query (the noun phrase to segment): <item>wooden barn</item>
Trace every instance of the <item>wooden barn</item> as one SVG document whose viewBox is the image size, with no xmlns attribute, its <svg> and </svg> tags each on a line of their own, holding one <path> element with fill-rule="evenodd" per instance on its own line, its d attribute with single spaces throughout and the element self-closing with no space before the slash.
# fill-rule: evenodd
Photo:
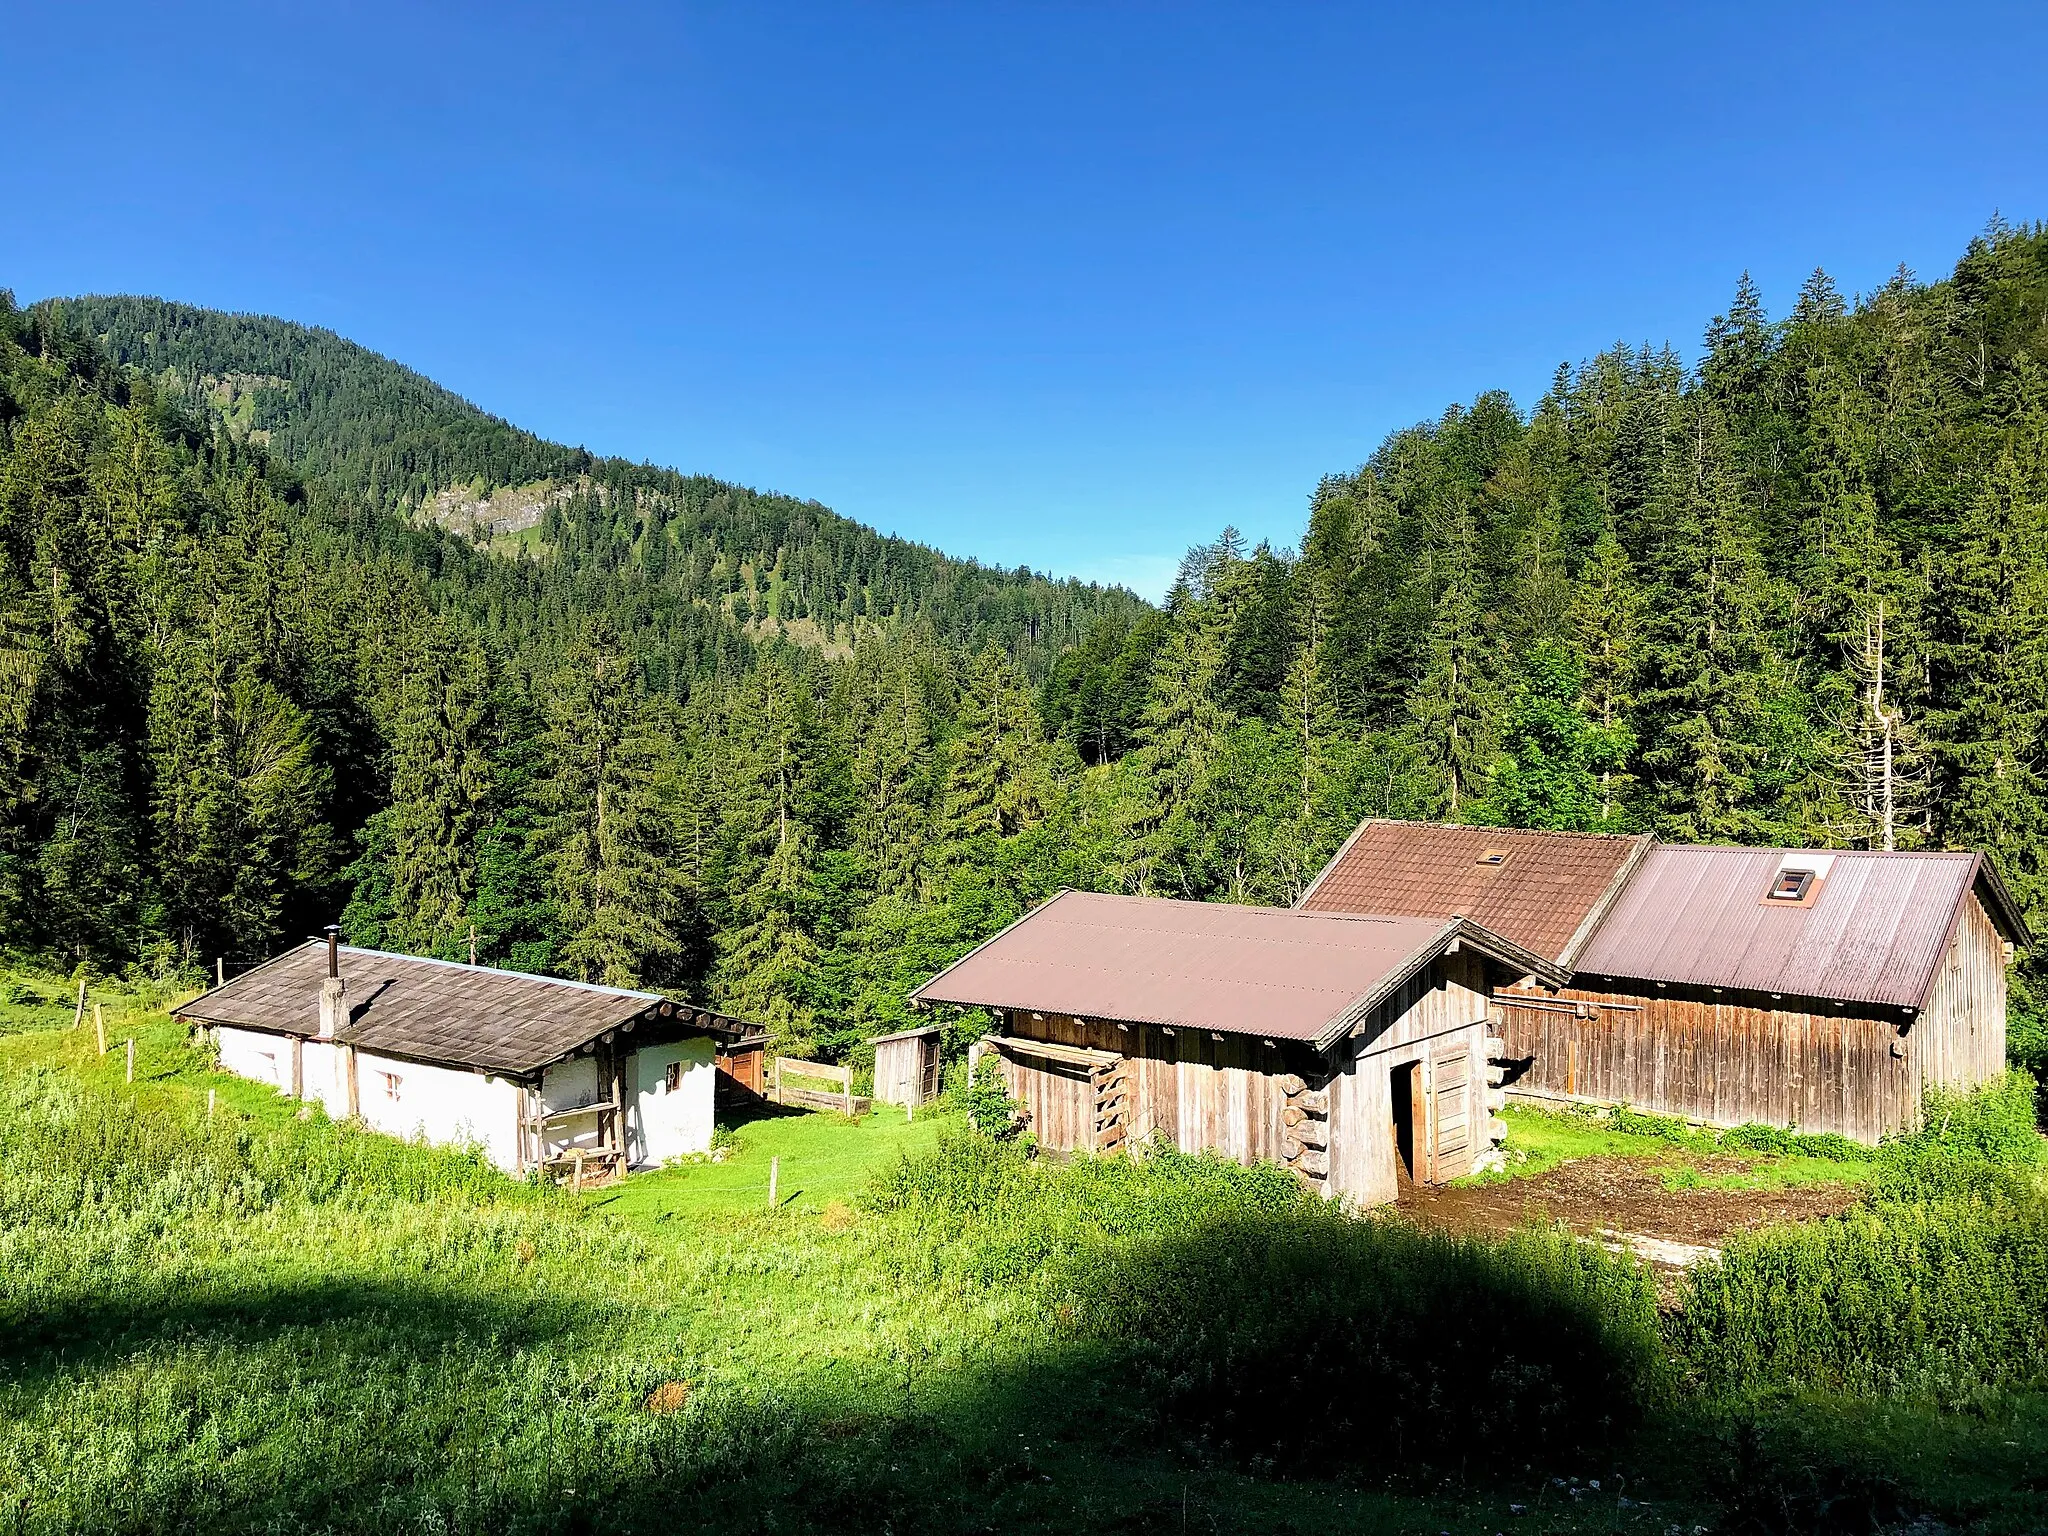
<svg viewBox="0 0 2048 1536">
<path fill-rule="evenodd" d="M 760 1037 L 744 1025 L 652 994 L 342 945 L 332 928 L 325 940 L 310 940 L 178 1007 L 175 1015 L 212 1036 L 222 1067 L 391 1134 L 482 1147 L 498 1166 L 516 1175 L 538 1167 L 616 1172 L 709 1148 L 714 1128 L 714 1085 L 722 1052 L 758 1063 Z"/>
<path fill-rule="evenodd" d="M 2019 910 L 1987 861 L 1973 853 L 1898 853 L 1672 846 L 1575 834 L 1369 822 L 1304 897 L 1304 909 L 1466 912 L 1571 967 L 1571 985 L 1559 991 L 1521 983 L 1498 990 L 1509 1090 L 1534 1099 L 1618 1103 L 1722 1126 L 1754 1121 L 1870 1141 L 1917 1124 L 1926 1085 L 1969 1089 L 2005 1068 L 2006 967 L 2027 933 Z"/>
<path fill-rule="evenodd" d="M 1109 1151 L 1158 1137 L 1187 1152 L 1212 1151 L 1242 1162 L 1281 1161 L 1326 1194 L 1363 1206 L 1393 1200 L 1403 1179 L 1443 1180 L 1483 1165 L 1499 1139 L 1486 1063 L 1497 1051 L 1487 1015 L 1494 991 L 1529 976 L 1561 985 L 1564 969 L 1468 920 L 1348 915 L 1062 892 L 917 990 L 914 1000 L 995 1009 L 1002 1028 L 980 1044 L 995 1053 L 1040 1145 L 1055 1151 Z"/>
</svg>

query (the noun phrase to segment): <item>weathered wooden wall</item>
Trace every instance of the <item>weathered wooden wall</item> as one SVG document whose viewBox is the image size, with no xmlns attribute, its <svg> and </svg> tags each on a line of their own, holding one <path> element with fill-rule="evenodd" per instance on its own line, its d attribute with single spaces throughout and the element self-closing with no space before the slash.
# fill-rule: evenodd
<svg viewBox="0 0 2048 1536">
<path fill-rule="evenodd" d="M 1968 898 L 1926 1008 L 1916 1016 L 1895 1008 L 1641 984 L 1610 990 L 1571 988 L 1554 995 L 1504 989 L 1506 1057 L 1528 1065 L 1511 1086 L 1533 1095 L 1615 1103 L 1725 1126 L 1753 1122 L 1838 1133 L 1868 1143 L 1918 1124 L 1923 1081 L 1971 1087 L 2004 1070 L 2005 976 L 2001 936 L 1974 896 Z"/>
<path fill-rule="evenodd" d="M 1470 952 L 1443 958 L 1374 1012 L 1361 1031 L 1324 1058 L 1305 1045 L 1248 1036 L 1018 1012 L 1010 1018 L 1011 1040 L 998 1041 L 1010 1091 L 1031 1116 L 1030 1126 L 1042 1146 L 1067 1152 L 1101 1148 L 1101 1072 L 1110 1063 L 1118 1065 L 1124 1106 L 1121 1128 L 1134 1143 L 1160 1137 L 1184 1152 L 1212 1151 L 1240 1162 L 1288 1161 L 1330 1193 L 1354 1204 L 1379 1204 L 1397 1197 L 1389 1076 L 1397 1065 L 1422 1061 L 1431 1097 L 1415 1111 L 1421 1136 L 1440 1128 L 1443 1153 L 1424 1145 L 1422 1177 L 1446 1179 L 1463 1174 L 1490 1141 L 1484 1082 L 1492 963 Z M 1088 1056 L 1063 1061 L 1030 1051 L 1027 1041 L 1044 1041 Z"/>
<path fill-rule="evenodd" d="M 1139 1142 L 1159 1135 L 1183 1152 L 1214 1151 L 1244 1163 L 1281 1157 L 1283 1149 L 1282 1113 L 1287 1096 L 1275 1080 L 1290 1071 L 1292 1053 L 1247 1036 L 1114 1023 L 1061 1016 L 1017 1013 L 1012 1021 L 1012 1034 L 1124 1058 L 1127 1136 Z M 1090 1150 L 1083 1124 L 1092 1133 L 1094 1098 L 1083 1067 L 1005 1053 L 1011 1092 L 1034 1116 L 1032 1129 L 1041 1144 L 1058 1150 Z"/>
<path fill-rule="evenodd" d="M 1491 967 L 1481 956 L 1467 952 L 1446 958 L 1411 981 L 1373 1015 L 1348 1045 L 1349 1058 L 1332 1084 L 1330 1182 L 1333 1192 L 1357 1206 L 1383 1204 L 1396 1198 L 1399 1185 L 1392 1102 L 1392 1073 L 1422 1063 L 1422 1091 L 1413 1108 L 1419 1177 L 1446 1179 L 1468 1172 L 1477 1154 L 1492 1141 L 1485 1131 L 1491 1117 L 1484 1103 L 1487 1025 L 1492 980 Z M 1434 1129 L 1439 1120 L 1463 1126 L 1465 1143 L 1447 1156 L 1434 1156 Z M 1447 1102 L 1437 1111 L 1439 1073 L 1445 1078 Z"/>
<path fill-rule="evenodd" d="M 929 1102 L 938 1092 L 940 1028 L 933 1026 L 922 1030 L 903 1032 L 875 1039 L 874 1097 L 881 1102 L 913 1107 Z"/>
<path fill-rule="evenodd" d="M 1921 1082 L 1962 1089 L 1978 1086 L 2006 1069 L 2007 976 L 2003 937 L 1975 896 L 1965 900 L 1953 938 L 1924 1010 L 1907 1035 L 1908 1058 L 1918 1067 Z"/>
</svg>

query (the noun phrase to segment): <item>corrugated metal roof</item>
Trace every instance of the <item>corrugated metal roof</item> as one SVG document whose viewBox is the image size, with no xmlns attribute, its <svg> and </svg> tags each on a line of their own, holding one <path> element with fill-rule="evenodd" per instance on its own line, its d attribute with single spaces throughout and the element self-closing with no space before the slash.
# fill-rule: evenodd
<svg viewBox="0 0 2048 1536">
<path fill-rule="evenodd" d="M 660 995 L 342 945 L 339 952 L 351 1022 L 337 1037 L 342 1042 L 419 1060 L 515 1074 L 531 1073 L 662 1002 Z M 312 1037 L 317 1031 L 320 988 L 327 974 L 327 946 L 316 938 L 174 1010 L 180 1018 Z"/>
<path fill-rule="evenodd" d="M 1970 853 L 1904 853 L 1661 846 L 1652 850 L 1579 955 L 1580 976 L 1616 977 L 1912 1008 L 1921 1007 L 1945 952 L 1961 902 L 1979 880 L 1980 856 Z M 1823 867 L 1818 891 L 1807 905 L 1765 899 L 1780 870 Z"/>
<path fill-rule="evenodd" d="M 1317 879 L 1299 905 L 1305 911 L 1350 912 L 1429 917 L 1463 916 L 1529 949 L 1568 963 L 1632 866 L 1651 846 L 1648 836 L 1619 836 L 1375 820 L 1365 821 Z M 1498 863 L 1481 862 L 1490 851 L 1504 855 Z"/>
<path fill-rule="evenodd" d="M 1460 935 L 1516 964 L 1555 969 L 1469 924 L 1443 919 L 1308 913 L 1272 908 L 1063 892 L 918 989 L 913 1000 L 1031 1011 L 1320 1042 Z"/>
</svg>

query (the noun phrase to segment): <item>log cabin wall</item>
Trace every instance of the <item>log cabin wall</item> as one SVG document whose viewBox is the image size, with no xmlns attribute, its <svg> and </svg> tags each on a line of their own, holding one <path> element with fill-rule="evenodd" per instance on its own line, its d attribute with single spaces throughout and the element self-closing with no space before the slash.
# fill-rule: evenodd
<svg viewBox="0 0 2048 1536">
<path fill-rule="evenodd" d="M 1844 1135 L 1867 1144 L 1918 1125 L 1923 1081 L 1963 1089 L 1987 1081 L 2005 1068 L 2005 963 L 2001 935 L 1974 895 L 1967 897 L 1926 1007 L 1919 1015 L 1880 1005 L 1843 1005 L 1741 992 L 1635 983 L 1569 988 L 1555 995 L 1503 989 L 1505 1054 L 1519 1072 L 1510 1079 L 1513 1090 L 1539 1097 L 1615 1103 L 1726 1127 L 1754 1122 Z"/>
<path fill-rule="evenodd" d="M 1126 1025 L 1061 1015 L 1036 1015 L 1019 1011 L 1009 1016 L 1012 1037 L 1043 1041 L 1123 1059 L 1124 1139 L 1137 1143 L 1159 1135 L 1184 1153 L 1211 1150 L 1246 1164 L 1283 1157 L 1285 1092 L 1276 1079 L 1314 1059 L 1307 1047 L 1270 1046 L 1253 1037 L 1144 1025 Z M 1003 1050 L 1009 1092 L 1032 1114 L 1031 1130 L 1043 1147 L 1062 1151 L 1094 1150 L 1095 1090 L 1084 1063 L 1055 1061 L 1020 1050 Z"/>
<path fill-rule="evenodd" d="M 1468 951 L 1440 959 L 1375 1010 L 1362 1029 L 1326 1058 L 1301 1042 L 1266 1043 L 1257 1037 L 1019 1012 L 1009 1015 L 1010 1038 L 997 1041 L 1010 1093 L 1030 1113 L 1030 1129 L 1044 1148 L 1069 1152 L 1102 1149 L 1100 1069 L 1114 1059 L 1121 1068 L 1124 1119 L 1114 1142 L 1143 1142 L 1157 1135 L 1185 1153 L 1211 1151 L 1242 1163 L 1287 1162 L 1327 1193 L 1359 1206 L 1388 1203 L 1398 1196 L 1391 1073 L 1403 1065 L 1419 1063 L 1421 1092 L 1414 1109 L 1421 1178 L 1443 1180 L 1465 1174 L 1492 1140 L 1484 1086 L 1494 963 Z M 1096 1058 L 1061 1060 L 1032 1052 L 1028 1042 L 1046 1042 Z"/>
</svg>

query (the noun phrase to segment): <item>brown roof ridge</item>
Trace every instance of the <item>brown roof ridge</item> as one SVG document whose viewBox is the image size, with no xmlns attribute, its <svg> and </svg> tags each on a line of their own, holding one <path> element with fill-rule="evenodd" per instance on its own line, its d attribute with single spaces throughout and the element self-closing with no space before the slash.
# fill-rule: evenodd
<svg viewBox="0 0 2048 1536">
<path fill-rule="evenodd" d="M 1526 973 L 1561 987 L 1571 979 L 1569 969 L 1496 933 L 1470 918 L 1456 915 L 1441 924 L 1425 943 L 1387 971 L 1376 985 L 1356 999 L 1317 1036 L 1314 1042 L 1318 1050 L 1329 1050 L 1402 985 L 1456 943 L 1470 943 L 1476 949 L 1510 965 L 1526 968 Z"/>
<path fill-rule="evenodd" d="M 1497 824 L 1418 820 L 1394 817 L 1365 817 L 1359 826 L 1380 825 L 1418 827 L 1479 832 L 1494 832 L 1516 835 L 1581 840 L 1625 841 L 1649 834 L 1638 832 L 1599 832 L 1576 829 L 1539 828 Z"/>
<path fill-rule="evenodd" d="M 1636 834 L 1638 845 L 1616 872 L 1603 893 L 1585 915 L 1557 957 L 1560 964 L 1570 967 L 1617 902 L 1653 848 L 1661 846 L 1653 833 Z"/>
</svg>

